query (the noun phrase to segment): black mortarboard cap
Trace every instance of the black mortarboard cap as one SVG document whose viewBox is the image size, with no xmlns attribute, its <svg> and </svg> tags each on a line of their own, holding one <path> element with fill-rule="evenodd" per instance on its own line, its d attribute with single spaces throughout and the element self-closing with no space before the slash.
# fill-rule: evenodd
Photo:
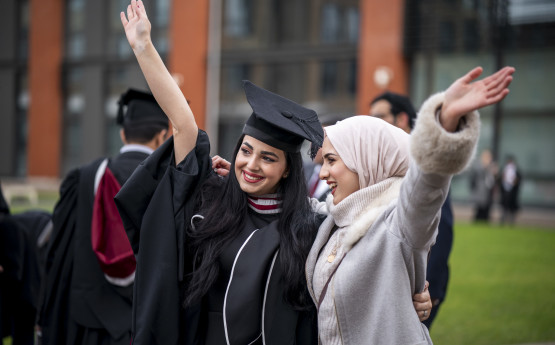
<svg viewBox="0 0 555 345">
<path fill-rule="evenodd" d="M 151 93 L 141 91 L 134 89 L 129 89 L 124 93 L 122 94 L 118 102 L 118 106 L 117 123 L 123 126 L 130 127 L 141 125 L 158 125 L 167 128 L 168 126 L 168 118 L 160 107 Z M 128 107 L 124 114 L 124 106 Z"/>
<path fill-rule="evenodd" d="M 299 152 L 305 139 L 312 143 L 311 152 L 311 158 L 314 158 L 318 150 L 322 145 L 324 133 L 316 112 L 310 109 L 304 107 L 290 100 L 259 87 L 248 81 L 243 81 L 243 86 L 247 100 L 253 111 L 246 123 L 242 133 L 251 136 L 267 144 L 287 152 Z"/>
</svg>

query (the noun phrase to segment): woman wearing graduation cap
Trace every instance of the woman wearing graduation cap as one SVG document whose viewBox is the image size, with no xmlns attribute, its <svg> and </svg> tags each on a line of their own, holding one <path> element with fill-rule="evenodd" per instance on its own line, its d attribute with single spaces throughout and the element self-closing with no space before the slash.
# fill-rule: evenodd
<svg viewBox="0 0 555 345">
<path fill-rule="evenodd" d="M 247 99 L 253 111 L 235 148 L 229 175 L 223 179 L 214 173 L 209 155 L 210 148 L 207 134 L 198 128 L 189 106 L 150 41 L 150 26 L 142 2 L 132 0 L 126 14 L 120 13 L 127 37 L 153 93 L 161 106 L 172 121 L 174 136 L 138 168 L 116 197 L 116 202 L 137 257 L 134 298 L 133 327 L 133 344 L 312 344 L 317 342 L 314 307 L 307 290 L 304 270 L 306 258 L 321 220 L 312 210 L 308 197 L 298 192 L 306 190 L 300 152 L 303 140 L 312 141 L 314 155 L 323 141 L 323 132 L 315 112 L 247 82 L 243 85 Z"/>
</svg>

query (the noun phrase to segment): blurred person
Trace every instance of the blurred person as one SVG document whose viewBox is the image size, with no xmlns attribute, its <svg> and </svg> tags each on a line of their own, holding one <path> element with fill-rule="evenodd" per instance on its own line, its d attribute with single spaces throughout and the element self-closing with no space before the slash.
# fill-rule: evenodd
<svg viewBox="0 0 555 345">
<path fill-rule="evenodd" d="M 326 128 L 322 151 L 324 162 L 319 175 L 332 187 L 332 195 L 325 201 L 330 214 L 321 225 L 307 260 L 306 271 L 310 294 L 318 307 L 318 331 L 321 344 L 432 344 L 427 327 L 422 324 L 408 301 L 413 293 L 425 289 L 427 256 L 436 236 L 442 205 L 447 196 L 452 176 L 464 170 L 472 159 L 479 138 L 480 124 L 478 109 L 499 102 L 508 94 L 514 68 L 506 67 L 481 80 L 475 80 L 482 74 L 482 67 L 477 67 L 455 81 L 445 92 L 437 93 L 424 102 L 418 116 L 414 132 L 410 135 L 386 122 L 367 116 L 353 116 Z"/>
<path fill-rule="evenodd" d="M 505 163 L 500 173 L 499 180 L 501 204 L 502 208 L 501 223 L 502 225 L 506 223 L 510 225 L 514 225 L 516 214 L 520 207 L 519 202 L 519 191 L 522 177 L 514 156 L 508 155 L 505 160 Z"/>
<path fill-rule="evenodd" d="M 13 345 L 33 345 L 35 338 L 35 321 L 39 296 L 39 291 L 42 274 L 44 253 L 51 228 L 51 214 L 45 211 L 31 210 L 16 214 L 11 214 L 2 194 L 0 201 L 0 340 L 11 335 Z"/>
<path fill-rule="evenodd" d="M 454 222 L 452 210 L 449 193 L 441 209 L 441 216 L 438 228 L 438 234 L 435 243 L 431 249 L 427 269 L 427 274 L 426 278 L 429 283 L 429 292 L 431 296 L 433 305 L 432 310 L 428 319 L 423 322 L 430 329 L 441 304 L 445 299 L 447 291 L 449 278 L 449 269 L 448 260 L 452 248 L 453 238 L 453 226 Z M 397 93 L 386 91 L 376 97 L 371 101 L 369 115 L 383 120 L 397 127 L 410 134 L 414 126 L 417 115 L 412 103 L 408 97 Z"/>
<path fill-rule="evenodd" d="M 480 221 L 489 222 L 491 206 L 493 202 L 493 195 L 496 183 L 497 167 L 493 161 L 491 152 L 489 150 L 485 150 L 481 153 L 479 161 L 470 172 L 470 187 L 475 206 L 474 221 Z"/>
<path fill-rule="evenodd" d="M 42 344 L 49 345 L 81 344 L 86 345 L 129 345 L 131 332 L 131 313 L 136 261 L 132 248 L 115 205 L 113 198 L 138 165 L 166 140 L 169 124 L 168 119 L 151 94 L 143 91 L 130 89 L 120 96 L 116 123 L 121 126 L 120 137 L 123 144 L 118 155 L 111 158 L 103 157 L 71 171 L 60 186 L 60 198 L 55 207 L 53 215 L 53 232 L 47 257 L 45 271 L 46 277 L 42 289 L 42 300 L 38 320 L 42 337 Z"/>
</svg>

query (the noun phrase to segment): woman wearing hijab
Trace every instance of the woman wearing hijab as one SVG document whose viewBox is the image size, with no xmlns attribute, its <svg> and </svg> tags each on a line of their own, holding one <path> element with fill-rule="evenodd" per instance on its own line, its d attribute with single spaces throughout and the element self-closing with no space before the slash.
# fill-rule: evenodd
<svg viewBox="0 0 555 345">
<path fill-rule="evenodd" d="M 326 202 L 330 214 L 322 224 L 307 260 L 306 268 L 309 290 L 318 309 L 318 332 L 322 344 L 432 344 L 427 328 L 421 323 L 410 302 L 410 296 L 424 289 L 427 257 L 436 236 L 441 206 L 448 192 L 451 177 L 466 167 L 474 153 L 479 134 L 479 116 L 475 110 L 500 101 L 507 93 L 514 69 L 507 67 L 480 81 L 473 82 L 482 72 L 481 68 L 474 69 L 451 85 L 445 92 L 430 97 L 423 105 L 411 136 L 384 121 L 366 116 L 356 116 L 326 127 L 322 152 L 324 163 L 319 177 L 326 180 L 332 191 Z"/>
</svg>

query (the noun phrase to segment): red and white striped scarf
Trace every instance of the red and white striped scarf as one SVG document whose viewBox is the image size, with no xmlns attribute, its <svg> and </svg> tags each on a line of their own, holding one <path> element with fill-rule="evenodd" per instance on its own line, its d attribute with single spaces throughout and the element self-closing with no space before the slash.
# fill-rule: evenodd
<svg viewBox="0 0 555 345">
<path fill-rule="evenodd" d="M 280 213 L 282 210 L 281 206 L 282 200 L 279 194 L 268 194 L 260 196 L 248 196 L 248 201 L 249 207 L 258 213 L 263 214 L 273 214 Z"/>
</svg>

